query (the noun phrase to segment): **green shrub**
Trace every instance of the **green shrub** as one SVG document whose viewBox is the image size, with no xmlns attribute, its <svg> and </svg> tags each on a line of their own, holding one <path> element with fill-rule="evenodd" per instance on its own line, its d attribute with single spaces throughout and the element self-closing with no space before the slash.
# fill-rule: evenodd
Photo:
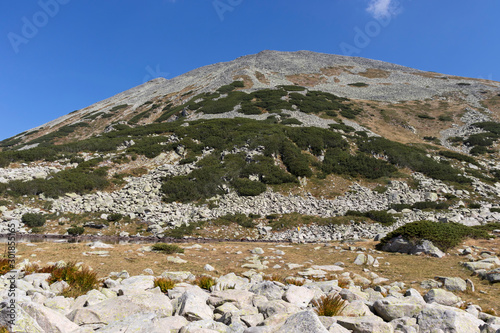
<svg viewBox="0 0 500 333">
<path fill-rule="evenodd" d="M 244 178 L 238 178 L 240 179 L 236 179 L 231 183 L 234 187 L 239 195 L 244 196 L 255 196 L 265 192 L 266 188 L 266 185 L 258 181 L 252 181 L 248 179 Z"/>
<path fill-rule="evenodd" d="M 479 209 L 481 208 L 481 204 L 479 203 L 470 203 L 468 206 L 469 208 L 474 209 Z"/>
<path fill-rule="evenodd" d="M 427 119 L 431 120 L 435 119 L 435 118 L 427 114 L 418 114 L 417 117 L 423 119 Z"/>
<path fill-rule="evenodd" d="M 346 125 L 343 123 L 338 123 L 336 124 L 329 124 L 329 127 L 336 130 L 341 130 L 345 132 L 346 133 L 350 133 L 355 131 L 355 129 L 353 127 Z"/>
<path fill-rule="evenodd" d="M 295 118 L 286 118 L 288 119 L 283 119 L 281 122 L 281 124 L 286 125 L 302 125 L 302 122 L 298 120 Z"/>
<path fill-rule="evenodd" d="M 359 142 L 358 146 L 360 150 L 370 154 L 375 153 L 386 155 L 390 163 L 399 167 L 407 167 L 414 171 L 421 172 L 429 177 L 441 180 L 467 184 L 471 184 L 471 180 L 459 175 L 459 171 L 448 164 L 440 163 L 431 158 L 426 156 L 426 152 L 424 150 L 388 140 L 384 138 L 371 138 Z"/>
<path fill-rule="evenodd" d="M 388 211 L 379 211 L 373 210 L 366 212 L 362 212 L 350 210 L 348 210 L 345 214 L 345 216 L 366 217 L 374 221 L 384 225 L 390 225 L 394 224 L 397 220 L 390 214 L 386 212 Z"/>
<path fill-rule="evenodd" d="M 482 146 L 475 146 L 470 150 L 470 154 L 475 156 L 485 154 L 489 151 L 488 150 L 486 147 Z"/>
<path fill-rule="evenodd" d="M 355 156 L 352 156 L 349 152 L 336 148 L 336 149 L 327 149 L 322 166 L 322 171 L 328 174 L 333 173 L 343 175 L 349 175 L 353 177 L 362 176 L 371 179 L 376 179 L 382 177 L 389 176 L 397 170 L 394 166 L 383 160 L 379 160 L 365 154 L 359 153 Z"/>
<path fill-rule="evenodd" d="M 438 118 L 439 121 L 453 121 L 453 118 L 451 116 L 447 115 L 440 115 Z"/>
<path fill-rule="evenodd" d="M 393 238 L 400 236 L 411 241 L 416 242 L 424 240 L 428 240 L 443 251 L 446 251 L 460 244 L 465 238 L 483 239 L 487 239 L 491 236 L 485 231 L 479 230 L 456 223 L 440 223 L 423 220 L 406 224 L 391 232 L 383 238 L 377 246 L 378 249 L 380 249 Z"/>
<path fill-rule="evenodd" d="M 388 211 L 379 211 L 373 210 L 365 213 L 365 216 L 371 219 L 384 225 L 390 225 L 394 224 L 397 220 L 390 214 L 386 212 Z"/>
<path fill-rule="evenodd" d="M 44 225 L 46 221 L 46 217 L 42 214 L 34 213 L 25 213 L 22 217 L 22 222 L 28 226 L 29 227 L 40 227 Z"/>
<path fill-rule="evenodd" d="M 469 156 L 455 152 L 446 150 L 442 151 L 439 151 L 439 155 L 444 156 L 444 157 L 454 159 L 459 161 L 463 161 L 477 165 L 478 164 L 476 160 L 473 158 Z"/>
<path fill-rule="evenodd" d="M 362 82 L 355 82 L 357 83 L 352 83 L 348 84 L 349 86 L 360 87 L 365 87 L 370 86 L 366 83 Z"/>
<path fill-rule="evenodd" d="M 448 203 L 440 202 L 425 201 L 423 202 L 417 202 L 412 205 L 412 208 L 421 209 L 421 210 L 426 209 L 430 209 L 441 210 L 450 208 Z"/>
<path fill-rule="evenodd" d="M 69 235 L 75 236 L 82 235 L 84 232 L 85 231 L 83 227 L 74 226 L 66 230 Z"/>
<path fill-rule="evenodd" d="M 152 250 L 154 251 L 161 252 L 166 254 L 183 253 L 184 253 L 184 249 L 178 246 L 178 245 L 162 243 L 157 243 L 152 245 Z"/>
<path fill-rule="evenodd" d="M 123 217 L 123 215 L 118 213 L 112 213 L 107 216 L 107 220 L 111 222 L 116 222 L 120 221 Z"/>
</svg>

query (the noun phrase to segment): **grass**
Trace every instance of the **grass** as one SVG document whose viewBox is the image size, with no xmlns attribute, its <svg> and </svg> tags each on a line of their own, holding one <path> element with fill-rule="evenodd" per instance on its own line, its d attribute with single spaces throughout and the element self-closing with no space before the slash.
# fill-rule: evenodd
<svg viewBox="0 0 500 333">
<path fill-rule="evenodd" d="M 46 269 L 51 270 L 51 274 L 48 279 L 49 285 L 58 281 L 65 281 L 70 285 L 62 293 L 63 296 L 68 297 L 77 297 L 84 294 L 93 289 L 97 288 L 99 281 L 97 277 L 97 273 L 92 271 L 89 267 L 77 267 L 75 262 L 68 262 L 64 267 L 51 266 Z"/>
<path fill-rule="evenodd" d="M 169 263 L 164 253 L 142 250 L 147 244 L 121 244 L 109 249 L 109 257 L 83 256 L 82 253 L 88 251 L 88 246 L 84 243 L 61 244 L 57 243 L 35 243 L 36 247 L 21 243 L 17 244 L 19 262 L 28 258 L 32 261 L 31 254 L 36 254 L 41 263 L 76 260 L 93 267 L 99 278 L 105 278 L 112 272 L 128 271 L 131 276 L 142 275 L 144 269 L 151 268 L 157 277 L 165 270 L 189 271 L 196 276 L 201 276 L 207 273 L 203 267 L 208 263 L 217 267 L 217 277 L 233 272 L 240 276 L 249 269 L 240 266 L 253 248 L 261 247 L 267 256 L 279 249 L 285 252 L 281 259 L 269 259 L 269 268 L 261 272 L 266 275 L 287 274 L 287 281 L 291 277 L 301 279 L 298 272 L 313 265 L 331 265 L 339 261 L 343 261 L 345 271 L 366 276 L 362 266 L 354 265 L 355 251 L 346 250 L 349 246 L 366 248 L 369 254 L 374 250 L 377 242 L 371 241 L 360 241 L 353 243 L 329 242 L 329 247 L 322 244 L 292 244 L 228 242 L 200 243 L 194 240 L 181 245 L 186 246 L 184 258 L 189 262 L 182 264 Z M 484 309 L 492 308 L 500 314 L 500 284 L 490 284 L 476 276 L 471 276 L 471 273 L 459 264 L 465 257 L 451 254 L 440 259 L 423 256 L 413 256 L 397 253 L 389 253 L 377 254 L 380 266 L 369 269 L 381 277 L 388 278 L 389 282 L 400 281 L 424 294 L 426 290 L 420 287 L 420 282 L 439 276 L 450 276 L 471 279 L 477 288 L 474 294 L 457 293 L 463 300 L 480 306 Z M 462 246 L 477 246 L 485 249 L 500 248 L 500 237 L 495 239 L 485 240 L 468 239 Z M 271 268 L 276 264 L 283 265 L 280 260 L 290 263 L 301 264 L 305 267 L 283 271 L 283 268 Z M 350 282 L 340 277 L 339 287 L 345 287 Z M 194 244 L 199 244 L 203 248 L 188 248 Z M 135 259 L 134 263 L 128 259 Z"/>
<path fill-rule="evenodd" d="M 339 316 L 347 305 L 345 301 L 341 297 L 339 294 L 332 294 L 323 296 L 316 300 L 312 301 L 314 308 L 315 312 L 320 316 Z"/>
<path fill-rule="evenodd" d="M 201 288 L 206 290 L 210 290 L 210 288 L 216 284 L 215 279 L 209 276 L 200 276 L 195 280 L 195 284 L 199 286 Z"/>
<path fill-rule="evenodd" d="M 184 253 L 184 249 L 183 249 L 177 245 L 171 244 L 161 243 L 157 243 L 152 245 L 152 250 L 154 251 L 161 252 L 166 254 L 183 253 Z"/>
<path fill-rule="evenodd" d="M 169 290 L 174 288 L 176 284 L 176 282 L 172 280 L 167 278 L 159 277 L 160 278 L 155 278 L 154 283 L 154 287 L 159 287 L 160 289 L 163 293 L 167 293 L 168 291 Z"/>
<path fill-rule="evenodd" d="M 8 258 L 1 258 L 0 261 L 0 275 L 3 275 L 7 273 L 11 270 L 10 263 Z"/>
</svg>

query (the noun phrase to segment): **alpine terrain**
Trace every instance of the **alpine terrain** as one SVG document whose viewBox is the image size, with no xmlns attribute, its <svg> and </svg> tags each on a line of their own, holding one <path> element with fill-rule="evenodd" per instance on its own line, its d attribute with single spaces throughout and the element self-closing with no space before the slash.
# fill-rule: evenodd
<svg viewBox="0 0 500 333">
<path fill-rule="evenodd" d="M 45 307 L 63 316 L 60 326 L 38 324 L 44 332 L 86 332 L 83 328 L 106 332 L 121 332 L 123 327 L 134 327 L 126 317 L 111 326 L 116 317 L 105 309 L 116 309 L 142 318 L 153 313 L 159 317 L 181 316 L 177 323 L 169 322 L 172 332 L 218 331 L 227 332 L 294 332 L 301 322 L 311 326 L 310 332 L 429 332 L 436 327 L 445 332 L 498 332 L 500 319 L 449 297 L 449 291 L 470 291 L 470 284 L 460 277 L 459 288 L 436 289 L 456 282 L 448 277 L 432 280 L 424 300 L 417 290 L 400 285 L 381 287 L 383 281 L 359 275 L 379 266 L 376 256 L 387 251 L 427 255 L 465 261 L 462 274 L 477 274 L 493 299 L 499 295 L 498 285 L 488 285 L 500 281 L 498 252 L 476 244 L 497 241 L 500 231 L 500 82 L 428 72 L 375 60 L 302 51 L 294 52 L 263 51 L 257 54 L 199 68 L 169 80 L 158 78 L 0 142 L 0 234 L 16 233 L 28 239 L 69 237 L 172 242 L 176 241 L 199 242 L 208 240 L 319 243 L 375 240 L 372 251 L 351 246 L 325 249 L 324 259 L 334 255 L 333 249 L 349 252 L 359 269 L 358 280 L 341 273 L 349 282 L 314 282 L 314 277 L 325 278 L 332 271 L 345 269 L 340 266 L 314 266 L 292 287 L 283 280 L 273 283 L 247 273 L 246 278 L 226 275 L 210 288 L 212 294 L 183 285 L 170 290 L 168 307 L 154 309 L 163 293 L 145 293 L 139 301 L 131 286 L 144 290 L 159 285 L 153 277 L 120 275 L 109 276 L 100 292 L 95 289 L 84 296 L 74 291 L 59 297 L 69 305 L 48 306 L 49 291 L 58 294 L 58 289 L 42 285 L 51 271 L 38 270 L 34 275 L 46 274 L 40 287 L 26 295 L 41 295 L 22 310 L 33 318 L 45 317 L 54 324 Z M 315 298 L 338 290 L 349 310 L 332 322 L 303 309 Z M 279 258 L 286 253 L 273 248 L 265 258 L 262 248 L 254 248 L 242 267 L 262 271 L 271 266 L 265 261 Z M 115 304 L 117 296 L 126 298 L 131 310 Z M 36 270 L 29 264 L 27 248 L 21 268 Z M 164 273 L 163 278 L 194 281 L 187 275 L 182 278 Z M 170 257 L 169 262 L 183 264 L 181 257 Z M 463 245 L 465 240 L 474 241 L 478 248 Z M 37 284 L 26 274 L 23 284 Z M 193 324 L 204 320 L 211 323 L 199 327 Z M 70 297 L 87 297 L 81 304 Z M 216 310 L 230 303 L 234 309 Z M 311 245 L 307 251 L 324 251 Z M 149 311 L 135 310 L 149 306 Z"/>
</svg>

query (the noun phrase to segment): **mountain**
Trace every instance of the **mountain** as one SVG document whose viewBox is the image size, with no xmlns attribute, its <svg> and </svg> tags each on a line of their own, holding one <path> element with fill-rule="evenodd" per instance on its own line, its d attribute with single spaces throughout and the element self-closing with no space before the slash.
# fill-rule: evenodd
<svg viewBox="0 0 500 333">
<path fill-rule="evenodd" d="M 27 212 L 44 213 L 49 222 L 41 229 L 28 229 L 29 224 L 18 224 L 23 231 L 65 233 L 69 224 L 79 232 L 109 234 L 183 235 L 210 230 L 202 226 L 209 220 L 212 226 L 230 226 L 230 237 L 288 237 L 295 226 L 314 223 L 320 226 L 343 225 L 350 220 L 369 224 L 355 233 L 357 237 L 371 237 L 409 222 L 423 219 L 454 221 L 474 225 L 499 220 L 500 170 L 498 147 L 500 135 L 500 82 L 439 74 L 374 60 L 302 51 L 294 52 L 263 51 L 257 54 L 199 68 L 169 80 L 159 78 L 0 142 L 0 202 L 6 217 L 19 218 Z M 324 226 L 313 238 L 344 237 Z M 482 213 L 470 214 L 461 210 L 464 206 Z M 118 223 L 124 216 L 127 223 Z"/>
</svg>

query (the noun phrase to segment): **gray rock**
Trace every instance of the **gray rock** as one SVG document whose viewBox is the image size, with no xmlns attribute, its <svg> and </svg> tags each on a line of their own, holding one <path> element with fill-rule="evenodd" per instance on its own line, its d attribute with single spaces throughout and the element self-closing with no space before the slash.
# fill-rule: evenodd
<svg viewBox="0 0 500 333">
<path fill-rule="evenodd" d="M 434 302 L 442 305 L 451 306 L 455 306 L 461 303 L 461 299 L 453 293 L 446 291 L 442 289 L 432 289 L 424 295 L 424 300 L 428 303 L 432 303 Z"/>
<path fill-rule="evenodd" d="M 187 291 L 179 298 L 178 303 L 177 314 L 186 317 L 189 321 L 206 320 L 213 320 L 213 312 L 211 308 L 206 304 L 206 300 L 199 295 Z"/>
<path fill-rule="evenodd" d="M 334 317 L 337 321 L 338 324 L 351 331 L 357 333 L 371 333 L 375 332 L 380 333 L 393 333 L 394 331 L 393 327 L 388 323 L 385 322 L 380 318 L 376 316 L 352 317 L 346 317 L 338 316 Z"/>
<path fill-rule="evenodd" d="M 500 268 L 496 268 L 496 269 L 486 272 L 485 277 L 488 281 L 492 283 L 496 283 L 500 282 Z"/>
<path fill-rule="evenodd" d="M 132 313 L 137 314 L 156 313 L 160 318 L 171 316 L 173 312 L 173 307 L 169 298 L 161 294 L 153 294 L 146 293 L 130 296 L 122 296 L 105 300 L 99 303 L 86 307 L 76 309 L 67 315 L 69 319 L 79 325 L 102 323 L 106 324 L 127 318 Z"/>
<path fill-rule="evenodd" d="M 326 333 L 328 332 L 321 322 L 318 317 L 314 312 L 310 311 L 303 311 L 293 315 L 288 318 L 280 329 L 275 332 L 280 333 Z"/>
<path fill-rule="evenodd" d="M 253 285 L 249 290 L 249 291 L 255 293 L 253 294 L 265 296 L 268 300 L 278 300 L 282 299 L 283 293 L 283 292 L 282 288 L 281 288 L 271 281 L 264 281 L 264 282 L 257 284 Z"/>
<path fill-rule="evenodd" d="M 36 320 L 37 324 L 46 332 L 62 333 L 75 331 L 79 329 L 79 326 L 65 317 L 64 315 L 54 310 L 48 308 L 44 306 L 33 302 L 23 303 L 19 304 L 28 315 Z"/>
<path fill-rule="evenodd" d="M 436 279 L 442 282 L 445 289 L 449 290 L 450 291 L 464 291 L 468 288 L 467 287 L 466 281 L 460 278 L 456 277 L 436 277 Z"/>
<path fill-rule="evenodd" d="M 307 288 L 302 286 L 302 287 L 290 285 L 284 295 L 283 298 L 290 303 L 300 307 L 306 307 L 310 302 L 313 298 L 315 294 L 313 290 Z"/>
<path fill-rule="evenodd" d="M 416 317 L 424 307 L 425 302 L 421 301 L 412 297 L 398 298 L 390 296 L 389 297 L 376 301 L 373 306 L 377 314 L 385 320 L 390 321 L 400 318 L 405 317 Z"/>
<path fill-rule="evenodd" d="M 459 309 L 438 304 L 427 304 L 417 318 L 418 324 L 422 332 L 432 332 L 440 329 L 445 332 L 468 333 L 480 333 L 480 326 L 484 325 L 483 321 L 464 311 Z"/>
<path fill-rule="evenodd" d="M 397 252 L 409 254 L 427 254 L 436 257 L 440 258 L 446 255 L 428 240 L 424 240 L 420 243 L 414 243 L 409 241 L 405 239 L 400 236 L 394 238 L 385 244 L 382 249 L 383 251 L 392 252 Z"/>
</svg>

